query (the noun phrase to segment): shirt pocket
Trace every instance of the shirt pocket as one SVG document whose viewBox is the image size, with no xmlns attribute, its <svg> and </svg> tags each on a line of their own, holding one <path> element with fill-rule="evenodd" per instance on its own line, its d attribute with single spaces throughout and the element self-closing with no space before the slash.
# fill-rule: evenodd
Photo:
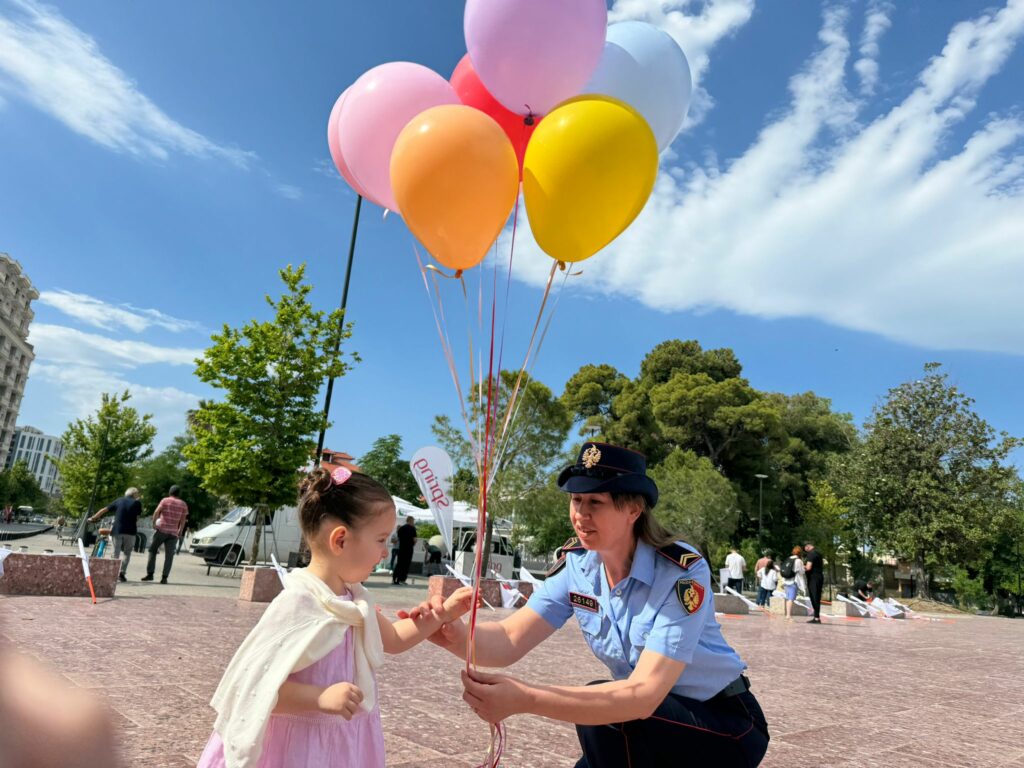
<svg viewBox="0 0 1024 768">
<path fill-rule="evenodd" d="M 583 633 L 590 638 L 596 638 L 600 636 L 602 632 L 602 619 L 601 614 L 579 608 L 574 608 L 574 612 L 578 623 Z"/>
<path fill-rule="evenodd" d="M 629 631 L 629 636 L 630 648 L 629 657 L 630 665 L 635 667 L 638 662 L 640 654 L 644 651 L 648 643 L 650 635 L 653 629 L 654 620 L 652 619 L 637 619 L 632 622 Z"/>
</svg>

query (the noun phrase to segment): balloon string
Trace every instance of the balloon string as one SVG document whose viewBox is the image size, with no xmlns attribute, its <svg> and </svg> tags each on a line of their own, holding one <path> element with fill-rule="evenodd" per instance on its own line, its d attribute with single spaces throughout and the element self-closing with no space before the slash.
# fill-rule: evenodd
<svg viewBox="0 0 1024 768">
<path fill-rule="evenodd" d="M 443 302 L 436 279 L 434 281 L 434 289 L 436 296 L 436 306 L 427 277 L 429 273 L 434 278 L 437 270 L 428 271 L 427 267 L 432 266 L 424 264 L 414 240 L 412 246 L 417 262 L 420 268 L 424 286 L 432 311 L 441 346 L 458 396 L 461 413 L 472 442 L 473 436 L 463 393 L 447 331 L 444 313 Z"/>
<path fill-rule="evenodd" d="M 532 369 L 539 358 L 544 341 L 559 304 L 568 277 L 581 273 L 574 273 L 566 272 L 555 294 L 555 300 L 547 316 L 533 358 L 528 367 L 524 365 L 527 377 L 532 376 Z M 520 397 L 509 406 L 512 410 L 512 416 L 507 429 L 503 431 L 502 439 L 500 443 L 500 454 L 495 466 L 499 466 L 512 442 L 511 438 L 519 409 L 523 401 Z"/>
<path fill-rule="evenodd" d="M 479 509 L 476 544 L 476 555 L 473 574 L 474 590 L 468 637 L 469 651 L 466 656 L 468 674 L 476 669 L 475 654 L 475 637 L 478 615 L 477 605 L 482 582 L 483 566 L 483 558 L 486 547 L 486 533 L 488 514 L 488 479 L 490 475 L 491 440 L 496 412 L 494 381 L 494 363 L 496 320 L 497 294 L 496 276 L 491 298 L 491 313 L 485 425 L 485 438 L 483 445 L 482 472 L 478 474 L 479 482 Z M 491 727 L 491 742 L 489 747 L 486 765 L 495 766 L 500 758 L 503 747 L 503 730 L 499 724 Z"/>
<path fill-rule="evenodd" d="M 545 308 L 556 272 L 559 266 L 559 262 L 555 262 L 552 266 L 545 288 L 542 299 L 534 325 L 526 354 L 522 365 L 517 376 L 503 420 L 503 425 L 500 432 L 499 440 L 503 440 L 507 432 L 513 405 L 518 397 L 524 374 L 531 357 Z"/>
<path fill-rule="evenodd" d="M 517 194 L 514 210 L 512 230 L 505 287 L 505 298 L 503 312 L 503 319 L 500 339 L 498 363 L 498 383 L 499 393 L 502 386 L 503 355 L 510 301 L 510 290 L 512 279 L 512 269 L 520 205 L 520 199 Z M 495 293 L 497 290 L 497 263 L 495 269 Z M 497 467 L 501 465 L 496 463 L 492 474 L 497 471 Z"/>
</svg>

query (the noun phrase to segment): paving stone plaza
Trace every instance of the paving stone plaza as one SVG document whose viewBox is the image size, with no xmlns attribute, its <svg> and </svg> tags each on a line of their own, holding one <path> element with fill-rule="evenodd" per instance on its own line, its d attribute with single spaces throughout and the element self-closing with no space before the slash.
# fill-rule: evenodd
<svg viewBox="0 0 1024 768">
<path fill-rule="evenodd" d="M 968 616 L 927 621 L 892 621 L 827 618 L 821 626 L 774 616 L 721 616 L 725 635 L 749 665 L 749 678 L 766 714 L 773 738 L 763 765 L 775 768 L 809 766 L 890 767 L 899 766 L 1024 766 L 1024 621 Z M 208 702 L 231 655 L 266 607 L 236 600 L 238 580 L 207 575 L 194 558 L 181 557 L 167 586 L 138 583 L 144 563 L 132 561 L 129 584 L 119 585 L 116 598 L 93 604 L 78 598 L 0 597 L 0 640 L 44 662 L 73 685 L 91 690 L 109 706 L 121 741 L 123 765 L 156 768 L 195 766 L 214 722 Z M 484 759 L 489 730 L 460 700 L 459 661 L 428 643 L 389 659 L 378 676 L 389 767 L 473 768 Z M 531 717 L 509 719 L 506 768 L 572 768 L 580 755 L 573 727 Z M 572 621 L 508 672 L 513 675 L 558 684 L 581 684 L 606 675 L 588 650 Z M 425 597 L 426 584 L 402 588 L 371 579 L 374 596 L 388 615 Z M 504 614 L 485 611 L 484 620 Z"/>
</svg>

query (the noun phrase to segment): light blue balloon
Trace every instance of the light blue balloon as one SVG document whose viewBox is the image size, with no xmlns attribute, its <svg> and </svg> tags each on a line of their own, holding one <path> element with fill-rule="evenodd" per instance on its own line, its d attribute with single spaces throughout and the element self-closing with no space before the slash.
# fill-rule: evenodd
<svg viewBox="0 0 1024 768">
<path fill-rule="evenodd" d="M 664 31 L 644 22 L 628 21 L 609 25 L 604 50 L 599 65 L 583 92 L 610 96 L 630 104 L 647 120 L 655 136 L 659 152 L 667 148 L 681 130 L 688 108 L 692 91 L 691 72 L 684 53 L 672 37 Z"/>
</svg>

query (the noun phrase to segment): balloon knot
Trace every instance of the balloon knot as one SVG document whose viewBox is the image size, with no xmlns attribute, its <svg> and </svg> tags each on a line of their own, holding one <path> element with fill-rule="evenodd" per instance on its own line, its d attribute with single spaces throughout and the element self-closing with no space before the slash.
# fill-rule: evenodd
<svg viewBox="0 0 1024 768">
<path fill-rule="evenodd" d="M 535 123 L 535 119 L 534 114 L 530 113 L 525 116 L 524 121 L 525 126 L 533 126 Z"/>
<path fill-rule="evenodd" d="M 462 269 L 458 269 L 454 274 L 454 278 L 456 279 L 460 279 L 461 278 L 463 274 L 463 270 Z"/>
<path fill-rule="evenodd" d="M 564 261 L 558 260 L 557 265 L 560 271 L 565 271 L 566 269 L 566 264 Z"/>
</svg>

